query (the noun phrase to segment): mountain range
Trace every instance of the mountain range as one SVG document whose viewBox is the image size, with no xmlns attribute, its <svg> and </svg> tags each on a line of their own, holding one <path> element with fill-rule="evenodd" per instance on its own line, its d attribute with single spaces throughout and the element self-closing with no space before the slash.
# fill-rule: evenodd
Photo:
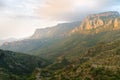
<svg viewBox="0 0 120 80">
<path fill-rule="evenodd" d="M 64 50 L 65 54 L 69 53 L 73 54 L 70 52 L 68 52 L 68 49 L 75 49 L 72 47 L 79 47 L 80 49 L 85 48 L 87 48 L 99 42 L 107 42 L 112 40 L 116 38 L 119 38 L 119 32 L 120 26 L 119 28 L 120 22 L 120 15 L 118 12 L 114 11 L 108 11 L 110 12 L 105 12 L 97 14 L 93 14 L 88 16 L 82 21 L 80 21 L 68 23 L 59 24 L 53 27 L 50 27 L 42 29 L 37 29 L 33 35 L 27 39 L 22 40 L 13 42 L 4 43 L 0 48 L 6 50 L 10 50 L 18 52 L 29 53 L 33 54 L 34 55 L 38 55 L 44 57 L 46 53 L 49 58 L 49 54 L 51 56 L 61 55 L 61 51 L 63 52 Z M 80 51 L 82 50 L 77 49 Z M 82 51 L 84 51 L 83 49 Z"/>
<path fill-rule="evenodd" d="M 1 59 L 0 68 L 4 74 L 2 75 L 3 79 L 5 75 L 11 76 L 9 75 L 11 74 L 16 76 L 12 77 L 15 78 L 21 76 L 23 77 L 16 80 L 22 79 L 29 80 L 83 80 L 119 80 L 120 78 L 120 33 L 120 15 L 118 12 L 114 11 L 108 11 L 110 12 L 105 12 L 101 13 L 88 15 L 85 19 L 79 21 L 59 24 L 55 26 L 42 29 L 37 29 L 33 35 L 26 39 L 17 41 L 9 42 L 4 43 L 0 48 L 3 49 L 0 55 Z M 15 65 L 16 72 L 13 71 L 14 67 Z M 21 67 L 23 70 L 25 71 L 21 71 Z M 24 75 L 19 75 L 21 74 L 26 74 Z M 11 51 L 6 51 L 6 50 L 10 50 Z M 6 80 L 10 78 L 8 76 L 8 78 Z M 15 52 L 10 52 L 13 51 Z"/>
</svg>

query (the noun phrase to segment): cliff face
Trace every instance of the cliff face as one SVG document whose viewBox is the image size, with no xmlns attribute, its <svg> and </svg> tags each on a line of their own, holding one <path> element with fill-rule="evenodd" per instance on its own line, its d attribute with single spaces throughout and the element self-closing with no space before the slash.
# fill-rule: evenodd
<svg viewBox="0 0 120 80">
<path fill-rule="evenodd" d="M 34 34 L 29 38 L 34 39 L 38 39 L 49 38 L 53 37 L 51 38 L 55 37 L 53 38 L 59 37 L 63 37 L 68 35 L 68 33 L 76 27 L 78 27 L 80 25 L 80 21 L 76 22 L 68 23 L 59 24 L 55 26 L 42 29 L 37 29 Z"/>
<path fill-rule="evenodd" d="M 75 32 L 86 33 L 86 34 L 91 32 L 92 30 L 92 33 L 96 33 L 109 30 L 116 30 L 120 29 L 120 16 L 118 12 L 105 12 L 103 13 L 90 15 L 85 18 L 81 24 L 79 28 L 75 28 L 72 32 Z"/>
</svg>

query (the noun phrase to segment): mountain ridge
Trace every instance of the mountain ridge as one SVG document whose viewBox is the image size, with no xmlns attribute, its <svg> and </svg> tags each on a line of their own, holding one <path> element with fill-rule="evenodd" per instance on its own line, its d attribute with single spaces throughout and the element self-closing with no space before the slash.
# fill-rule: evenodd
<svg viewBox="0 0 120 80">
<path fill-rule="evenodd" d="M 12 50 L 18 52 L 31 53 L 35 53 L 32 55 L 40 54 L 40 56 L 44 56 L 44 58 L 46 54 L 50 56 L 55 56 L 59 54 L 61 56 L 60 51 L 64 51 L 67 52 L 66 55 L 69 53 L 73 54 L 71 52 L 67 51 L 70 47 L 71 50 L 74 49 L 72 45 L 74 45 L 75 48 L 78 48 L 78 46 L 80 50 L 77 51 L 81 51 L 81 49 L 85 48 L 85 49 L 89 47 L 94 45 L 100 41 L 106 42 L 111 41 L 115 39 L 119 38 L 119 34 L 118 34 L 120 29 L 119 24 L 120 26 L 120 15 L 116 12 L 112 11 L 114 12 L 107 12 L 96 14 L 95 14 L 91 16 L 86 17 L 81 23 L 81 21 L 70 23 L 59 24 L 59 25 L 49 28 L 41 29 L 37 29 L 35 33 L 28 39 L 20 41 L 18 41 L 2 45 L 0 48 L 7 50 Z M 71 45 L 69 44 L 74 43 Z M 111 35 L 115 34 L 114 35 L 114 36 Z M 43 30 L 42 32 L 40 31 Z M 47 49 L 49 50 L 44 50 Z M 88 28 L 89 27 L 91 28 Z"/>
<path fill-rule="evenodd" d="M 63 23 L 57 24 L 56 26 L 44 28 L 42 29 L 36 29 L 36 30 L 32 36 L 31 35 L 30 39 L 39 39 L 44 38 L 57 37 L 62 37 L 67 36 L 67 35 L 70 31 L 76 27 L 78 27 L 80 25 L 81 21 L 75 21 L 77 22 Z"/>
</svg>

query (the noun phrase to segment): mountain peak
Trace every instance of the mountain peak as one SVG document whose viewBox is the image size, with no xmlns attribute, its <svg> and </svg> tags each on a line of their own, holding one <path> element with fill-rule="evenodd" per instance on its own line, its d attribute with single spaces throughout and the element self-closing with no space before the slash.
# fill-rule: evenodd
<svg viewBox="0 0 120 80">
<path fill-rule="evenodd" d="M 115 11 L 107 11 L 109 12 L 104 12 L 96 14 L 92 14 L 86 17 L 89 18 L 102 17 L 118 17 L 120 15 L 119 12 Z"/>
</svg>

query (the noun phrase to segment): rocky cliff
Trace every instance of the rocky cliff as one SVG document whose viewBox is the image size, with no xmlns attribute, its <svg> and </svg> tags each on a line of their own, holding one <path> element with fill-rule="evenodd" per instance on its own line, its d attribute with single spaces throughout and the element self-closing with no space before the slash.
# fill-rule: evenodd
<svg viewBox="0 0 120 80">
<path fill-rule="evenodd" d="M 111 12 L 107 12 L 96 14 L 90 15 L 85 18 L 81 24 L 79 28 L 76 28 L 72 30 L 72 33 L 78 32 L 83 33 L 87 33 L 85 34 L 92 32 L 92 33 L 96 33 L 104 31 L 112 30 L 116 30 L 120 29 L 120 14 L 119 13 L 114 11 L 109 11 Z"/>
<path fill-rule="evenodd" d="M 29 38 L 32 39 L 38 39 L 49 38 L 53 37 L 51 38 L 55 37 L 54 38 L 60 37 L 64 37 L 68 35 L 68 33 L 76 27 L 79 27 L 80 23 L 80 21 L 76 21 L 78 22 L 64 23 L 62 23 L 55 26 L 41 29 L 36 29 L 35 33 Z"/>
</svg>

